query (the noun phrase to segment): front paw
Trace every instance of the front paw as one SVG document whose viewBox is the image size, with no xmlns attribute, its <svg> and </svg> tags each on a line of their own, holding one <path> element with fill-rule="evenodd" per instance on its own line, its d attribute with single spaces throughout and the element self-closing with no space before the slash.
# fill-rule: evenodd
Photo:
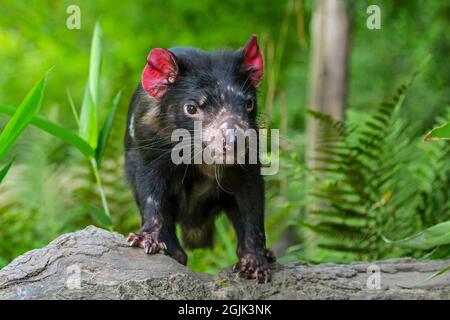
<svg viewBox="0 0 450 320">
<path fill-rule="evenodd" d="M 130 233 L 127 239 L 130 246 L 142 248 L 146 254 L 154 254 L 159 252 L 162 250 L 167 250 L 167 247 L 165 243 L 159 241 L 159 234 L 152 232 L 141 232 L 139 233 Z"/>
<path fill-rule="evenodd" d="M 239 272 L 240 276 L 247 279 L 256 279 L 260 283 L 268 283 L 271 279 L 271 271 L 266 257 L 262 255 L 246 254 L 240 258 L 239 262 L 235 265 L 234 270 Z"/>
</svg>

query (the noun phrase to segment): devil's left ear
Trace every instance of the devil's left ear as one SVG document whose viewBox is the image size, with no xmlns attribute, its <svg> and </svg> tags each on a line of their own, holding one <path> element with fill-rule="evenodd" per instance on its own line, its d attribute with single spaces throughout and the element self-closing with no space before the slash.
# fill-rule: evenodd
<svg viewBox="0 0 450 320">
<path fill-rule="evenodd" d="M 251 82 L 255 87 L 259 85 L 261 81 L 263 74 L 264 64 L 262 54 L 259 47 L 256 36 L 254 34 L 249 40 L 243 50 L 243 58 L 242 67 L 244 71 L 249 72 L 249 78 Z"/>
</svg>

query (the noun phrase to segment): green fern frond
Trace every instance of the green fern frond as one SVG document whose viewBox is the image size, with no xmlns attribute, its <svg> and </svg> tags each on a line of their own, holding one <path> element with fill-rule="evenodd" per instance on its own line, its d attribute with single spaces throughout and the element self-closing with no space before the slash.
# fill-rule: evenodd
<svg viewBox="0 0 450 320">
<path fill-rule="evenodd" d="M 318 236 L 315 241 L 323 256 L 336 257 L 336 251 L 345 252 L 350 256 L 364 254 L 373 258 L 382 257 L 386 246 L 380 238 L 378 234 L 392 230 L 399 224 L 395 223 L 404 213 L 399 214 L 398 211 L 411 212 L 417 202 L 417 193 L 413 191 L 415 184 L 406 178 L 408 185 L 404 185 L 401 178 L 409 173 L 409 166 L 417 156 L 417 152 L 410 152 L 413 147 L 407 133 L 409 129 L 404 122 L 399 111 L 402 107 L 408 86 L 404 84 L 390 102 L 383 102 L 376 111 L 363 122 L 350 130 L 345 122 L 333 120 L 331 116 L 315 111 L 308 112 L 320 123 L 319 127 L 321 132 L 316 150 L 316 156 L 311 159 L 314 166 L 310 169 L 315 176 L 308 194 L 312 201 L 309 214 L 315 216 L 314 223 L 304 225 Z M 412 220 L 403 224 L 404 230 L 412 230 L 417 224 Z M 335 243 L 328 243 L 334 238 Z"/>
</svg>

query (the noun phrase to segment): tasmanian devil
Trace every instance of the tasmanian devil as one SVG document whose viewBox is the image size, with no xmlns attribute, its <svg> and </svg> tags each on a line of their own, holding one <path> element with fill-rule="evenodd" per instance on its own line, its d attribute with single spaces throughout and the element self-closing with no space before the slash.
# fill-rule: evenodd
<svg viewBox="0 0 450 320">
<path fill-rule="evenodd" d="M 264 224 L 264 183 L 259 160 L 254 163 L 174 163 L 172 155 L 177 142 L 173 141 L 172 133 L 179 128 L 195 135 L 195 121 L 201 121 L 201 153 L 209 136 L 214 136 L 214 160 L 230 149 L 236 150 L 236 132 L 257 128 L 257 89 L 263 74 L 263 59 L 256 37 L 252 36 L 244 48 L 236 50 L 224 50 L 208 52 L 188 47 L 177 47 L 170 49 L 154 48 L 150 53 L 139 84 L 130 104 L 125 139 L 125 167 L 126 175 L 142 217 L 141 232 L 129 234 L 128 241 L 131 246 L 142 248 L 149 255 L 162 250 L 182 264 L 187 264 L 187 256 L 176 236 L 176 224 L 180 225 L 183 243 L 188 248 L 198 248 L 212 245 L 215 217 L 223 211 L 232 222 L 237 236 L 237 254 L 239 261 L 235 268 L 244 278 L 257 279 L 261 282 L 270 280 L 269 263 L 274 261 L 275 257 L 266 247 Z M 244 152 L 251 151 L 246 142 Z"/>
</svg>

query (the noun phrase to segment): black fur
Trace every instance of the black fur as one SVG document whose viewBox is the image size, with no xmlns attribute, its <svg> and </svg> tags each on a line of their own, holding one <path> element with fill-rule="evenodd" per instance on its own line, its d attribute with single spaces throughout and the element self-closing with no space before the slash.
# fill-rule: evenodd
<svg viewBox="0 0 450 320">
<path fill-rule="evenodd" d="M 167 253 L 183 264 L 187 264 L 187 257 L 175 233 L 176 223 L 180 224 L 183 232 L 183 244 L 192 247 L 211 246 L 213 239 L 214 218 L 222 211 L 229 217 L 236 231 L 238 241 L 237 254 L 240 260 L 238 267 L 243 276 L 265 280 L 271 276 L 267 263 L 274 258 L 266 248 L 264 225 L 264 182 L 260 172 L 260 164 L 217 166 L 173 164 L 170 157 L 170 151 L 174 144 L 170 140 L 172 129 L 179 128 L 193 129 L 193 120 L 184 113 L 182 107 L 187 101 L 208 98 L 201 108 L 207 116 L 203 123 L 210 122 L 223 106 L 224 100 L 228 111 L 238 117 L 250 128 L 257 129 L 256 116 L 256 89 L 248 81 L 249 72 L 241 68 L 243 50 L 230 51 L 205 52 L 198 49 L 177 47 L 169 50 L 175 55 L 179 70 L 179 76 L 159 101 L 147 95 L 140 83 L 133 97 L 129 110 L 125 143 L 126 161 L 125 165 L 126 175 L 141 213 L 142 219 L 142 230 L 131 239 L 142 239 L 142 235 L 149 235 L 155 252 L 166 248 Z M 255 107 L 251 112 L 247 112 L 245 107 L 249 103 L 253 103 Z M 229 86 L 238 89 L 238 93 L 228 90 Z"/>
</svg>

